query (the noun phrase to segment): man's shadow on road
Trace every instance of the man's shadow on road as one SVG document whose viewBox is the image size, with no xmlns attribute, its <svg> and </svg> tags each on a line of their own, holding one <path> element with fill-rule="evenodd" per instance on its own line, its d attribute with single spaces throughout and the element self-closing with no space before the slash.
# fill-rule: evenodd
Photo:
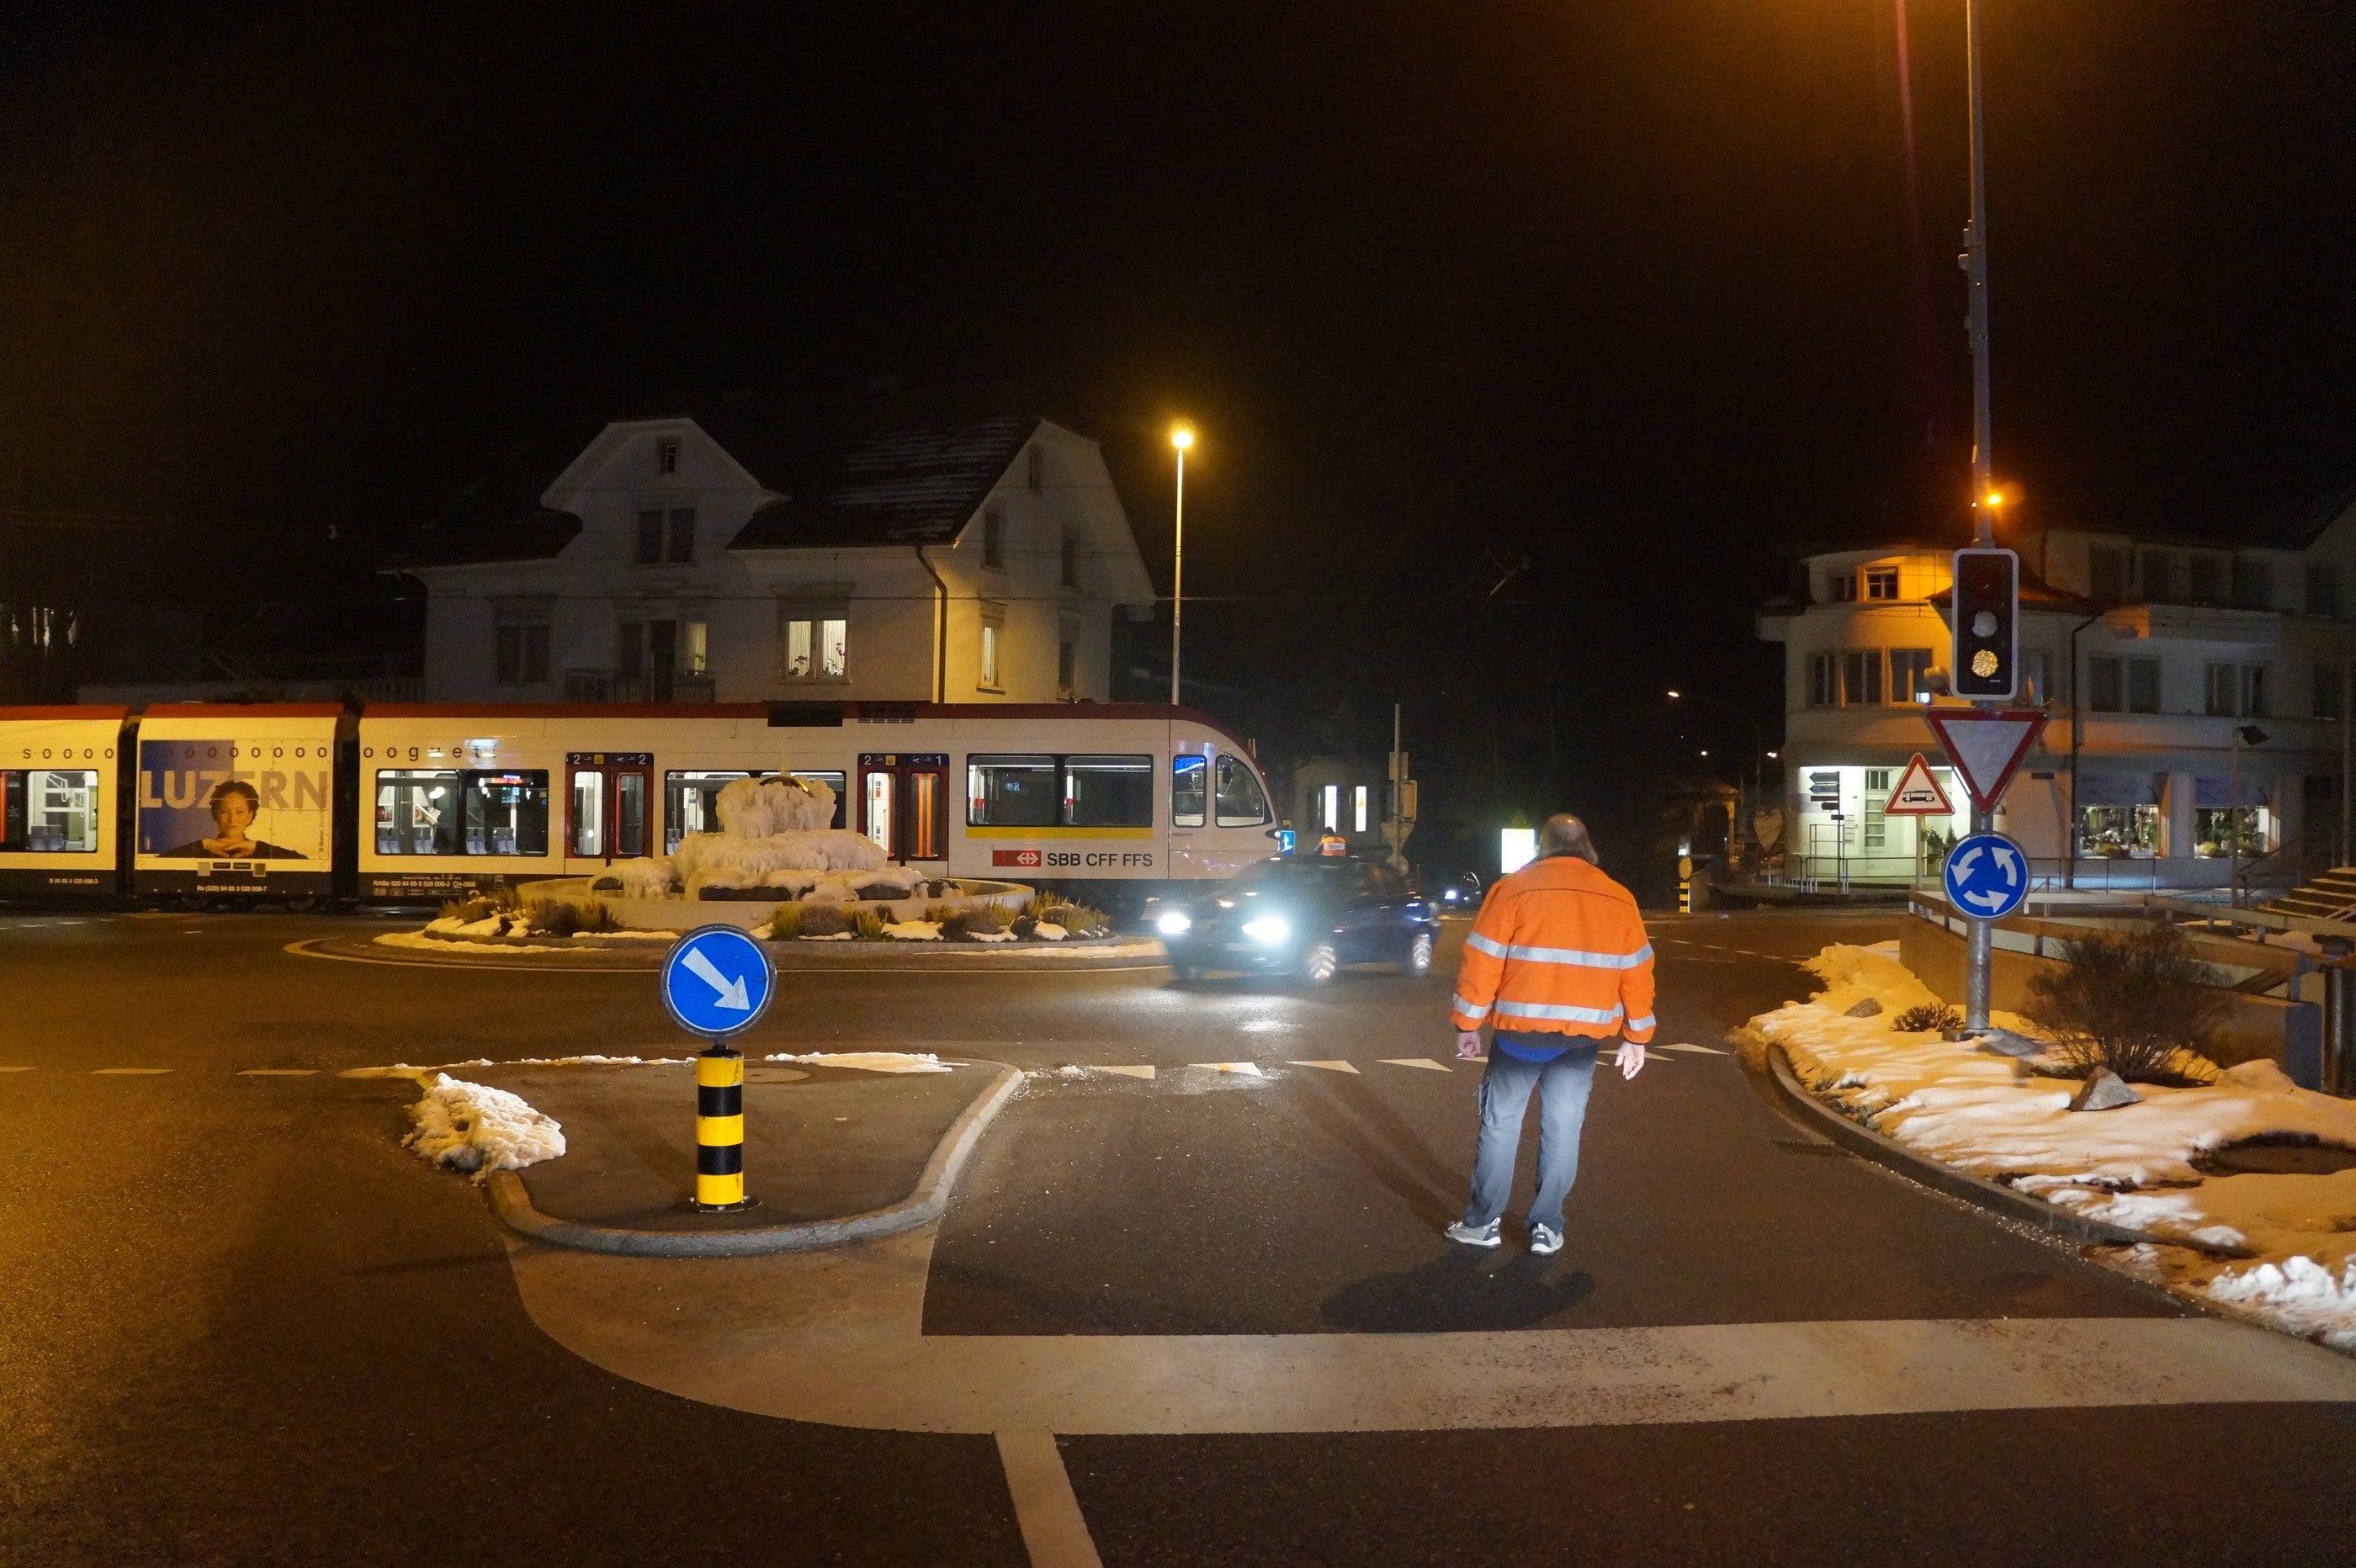
<svg viewBox="0 0 2356 1568">
<path fill-rule="evenodd" d="M 1339 1330 L 1373 1333 L 1499 1331 L 1528 1328 L 1573 1307 L 1593 1292 L 1595 1280 L 1583 1271 L 1547 1278 L 1552 1261 L 1525 1253 L 1496 1268 L 1483 1269 L 1488 1253 L 1453 1245 L 1448 1252 L 1412 1270 L 1372 1276 L 1343 1287 L 1321 1304 L 1320 1317 Z"/>
</svg>

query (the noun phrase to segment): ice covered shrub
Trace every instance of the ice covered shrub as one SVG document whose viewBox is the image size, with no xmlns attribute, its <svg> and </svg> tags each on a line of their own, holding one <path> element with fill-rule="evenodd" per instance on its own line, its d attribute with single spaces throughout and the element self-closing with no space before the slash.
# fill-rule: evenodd
<svg viewBox="0 0 2356 1568">
<path fill-rule="evenodd" d="M 2182 1052 L 2204 1058 L 2211 1055 L 2227 1001 L 2222 972 L 2194 956 L 2181 931 L 2161 921 L 2122 932 L 2096 932 L 2062 945 L 2065 968 L 2032 978 L 2029 1017 L 2054 1035 L 2054 1052 L 2071 1076 L 2085 1076 L 2105 1068 L 2127 1082 L 2182 1083 L 2190 1080 Z"/>
<path fill-rule="evenodd" d="M 860 908 L 850 914 L 851 928 L 858 939 L 863 941 L 879 941 L 884 939 L 884 927 L 889 923 L 884 912 L 873 908 Z"/>
<path fill-rule="evenodd" d="M 795 935 L 802 937 L 824 937 L 842 934 L 853 931 L 853 922 L 850 912 L 840 902 L 820 902 L 802 905 L 792 911 Z M 776 914 L 782 919 L 788 916 L 788 906 L 780 905 Z"/>
<path fill-rule="evenodd" d="M 1074 936 L 1096 937 L 1108 934 L 1110 928 L 1109 919 L 1103 912 L 1086 905 L 1070 903 L 1060 906 L 1052 916 L 1053 923 L 1060 925 Z"/>
<path fill-rule="evenodd" d="M 1962 1028 L 1965 1017 L 1961 1009 L 1950 1004 L 1917 1005 L 1899 1012 L 1891 1026 L 1895 1032 L 1943 1032 Z"/>
<path fill-rule="evenodd" d="M 941 935 L 948 940 L 969 940 L 980 934 L 995 934 L 1007 929 L 1008 923 L 1004 912 L 993 904 L 980 904 L 949 912 L 941 922 Z"/>
</svg>

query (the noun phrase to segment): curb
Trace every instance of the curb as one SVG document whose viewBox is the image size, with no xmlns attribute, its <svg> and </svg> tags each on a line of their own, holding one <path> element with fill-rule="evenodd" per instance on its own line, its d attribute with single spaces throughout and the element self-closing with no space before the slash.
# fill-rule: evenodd
<svg viewBox="0 0 2356 1568">
<path fill-rule="evenodd" d="M 2245 1249 L 2226 1248 L 2141 1232 L 2083 1216 L 1923 1156 L 1836 1111 L 1811 1094 L 1796 1078 L 1780 1044 L 1766 1041 L 1751 1030 L 1730 1031 L 1727 1040 L 1749 1061 L 1751 1052 L 1740 1051 L 1737 1033 L 1751 1033 L 1752 1043 L 1763 1046 L 1763 1074 L 1782 1103 L 1825 1136 L 1856 1155 L 1888 1168 L 1916 1182 L 2019 1223 L 2085 1244 L 2125 1247 L 2145 1244 L 2190 1250 L 2222 1258 L 2246 1258 L 2255 1255 Z"/>
<path fill-rule="evenodd" d="M 610 1227 L 557 1219 L 536 1209 L 521 1179 L 512 1170 L 492 1171 L 487 1184 L 495 1214 L 511 1229 L 530 1239 L 551 1245 L 615 1255 L 660 1257 L 741 1257 L 819 1249 L 898 1233 L 937 1220 L 945 1209 L 951 1188 L 985 1127 L 1024 1079 L 1021 1070 L 994 1061 L 957 1063 L 998 1068 L 998 1077 L 959 1114 L 944 1133 L 909 1195 L 893 1205 L 842 1218 L 732 1231 L 699 1232 Z"/>
<path fill-rule="evenodd" d="M 843 974 L 872 973 L 1030 974 L 1113 972 L 1164 968 L 1168 963 L 1158 943 L 1130 941 L 1044 952 L 1042 945 L 1002 948 L 986 944 L 926 943 L 776 944 L 767 948 L 778 972 Z M 298 956 L 392 966 L 487 970 L 514 973 L 654 973 L 669 948 L 650 943 L 578 949 L 509 946 L 506 954 L 472 951 L 454 941 L 437 943 L 448 951 L 377 944 L 372 938 L 326 936 L 288 943 L 283 950 Z"/>
</svg>

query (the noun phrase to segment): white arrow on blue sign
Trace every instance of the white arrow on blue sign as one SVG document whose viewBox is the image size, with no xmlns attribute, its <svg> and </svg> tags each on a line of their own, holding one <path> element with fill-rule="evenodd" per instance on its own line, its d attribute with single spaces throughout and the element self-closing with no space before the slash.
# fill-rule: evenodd
<svg viewBox="0 0 2356 1568">
<path fill-rule="evenodd" d="M 1950 904 L 1963 913 L 1980 919 L 2000 919 L 2018 910 L 2025 900 L 2029 888 L 2029 862 L 2025 851 L 2007 836 L 1990 831 L 1966 836 L 1956 844 L 1945 860 L 1943 880 Z"/>
<path fill-rule="evenodd" d="M 701 1038 L 720 1040 L 748 1028 L 762 1016 L 775 993 L 775 971 L 762 944 L 738 927 L 714 923 L 689 933 L 672 947 L 660 972 L 661 992 L 669 1011 L 681 1028 Z"/>
</svg>

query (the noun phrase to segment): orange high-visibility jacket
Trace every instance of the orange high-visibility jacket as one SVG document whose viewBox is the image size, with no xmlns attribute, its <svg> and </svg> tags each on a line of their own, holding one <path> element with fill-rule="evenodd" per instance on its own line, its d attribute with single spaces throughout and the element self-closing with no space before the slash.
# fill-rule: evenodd
<svg viewBox="0 0 2356 1568">
<path fill-rule="evenodd" d="M 1487 1022 L 1506 1032 L 1609 1037 L 1618 1035 L 1643 1044 L 1655 1031 L 1653 952 L 1633 896 L 1594 865 L 1575 856 L 1557 855 L 1535 862 L 1493 885 L 1464 947 L 1451 1016 L 1457 1028 L 1470 1031 Z"/>
</svg>

